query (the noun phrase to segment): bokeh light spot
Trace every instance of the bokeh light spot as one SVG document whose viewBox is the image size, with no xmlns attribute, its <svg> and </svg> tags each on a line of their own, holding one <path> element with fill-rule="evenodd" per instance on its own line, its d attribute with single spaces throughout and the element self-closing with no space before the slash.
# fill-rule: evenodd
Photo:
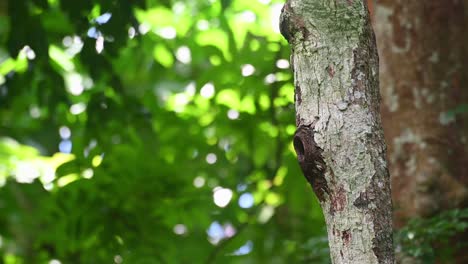
<svg viewBox="0 0 468 264">
<path fill-rule="evenodd" d="M 188 230 L 186 226 L 182 224 L 178 224 L 174 226 L 173 231 L 174 233 L 178 235 L 182 235 L 186 234 Z"/>
<path fill-rule="evenodd" d="M 215 187 L 214 189 L 213 196 L 214 203 L 219 207 L 226 207 L 232 199 L 233 193 L 230 189 L 226 188 L 219 187 Z"/>
<path fill-rule="evenodd" d="M 206 181 L 205 178 L 201 177 L 202 176 L 198 176 L 193 180 L 193 184 L 196 188 L 200 188 L 204 186 Z"/>
<path fill-rule="evenodd" d="M 238 118 L 239 116 L 239 112 L 233 109 L 230 109 L 227 114 L 228 118 L 232 120 L 234 120 Z"/>
<path fill-rule="evenodd" d="M 209 98 L 213 97 L 215 92 L 215 88 L 213 84 L 211 83 L 207 83 L 201 88 L 200 92 L 201 96 L 205 98 Z"/>
<path fill-rule="evenodd" d="M 284 59 L 280 59 L 276 62 L 276 66 L 281 69 L 285 69 L 289 68 L 289 64 L 288 60 Z"/>
<path fill-rule="evenodd" d="M 62 140 L 59 144 L 59 151 L 63 153 L 71 153 L 72 147 L 72 142 L 70 140 L 66 139 L 64 140 Z"/>
<path fill-rule="evenodd" d="M 71 134 L 71 130 L 66 126 L 61 126 L 59 129 L 59 133 L 61 138 L 63 139 L 67 139 L 70 138 Z"/>
<path fill-rule="evenodd" d="M 255 71 L 255 67 L 252 65 L 250 64 L 246 64 L 241 67 L 241 69 L 242 75 L 246 77 L 247 76 L 248 76 L 252 75 Z"/>
<path fill-rule="evenodd" d="M 72 105 L 71 104 L 70 111 L 73 115 L 78 115 L 85 111 L 86 110 L 86 106 L 83 102 L 79 102 L 81 103 L 77 103 Z"/>
<path fill-rule="evenodd" d="M 217 159 L 217 158 L 216 154 L 213 153 L 209 153 L 206 157 L 206 161 L 208 164 L 212 164 L 216 163 Z"/>
<path fill-rule="evenodd" d="M 181 46 L 183 47 L 179 47 L 176 51 L 176 56 L 177 60 L 178 60 L 183 63 L 186 64 L 190 63 L 192 59 L 191 57 L 191 53 L 190 49 L 186 46 Z"/>
<path fill-rule="evenodd" d="M 250 193 L 244 193 L 239 197 L 239 201 L 238 202 L 240 207 L 246 209 L 251 208 L 253 206 L 254 202 L 254 198 L 252 194 Z"/>
</svg>

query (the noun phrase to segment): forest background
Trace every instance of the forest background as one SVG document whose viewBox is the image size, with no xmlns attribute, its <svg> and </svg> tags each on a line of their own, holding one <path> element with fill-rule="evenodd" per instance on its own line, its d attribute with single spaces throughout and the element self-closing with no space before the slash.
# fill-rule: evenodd
<svg viewBox="0 0 468 264">
<path fill-rule="evenodd" d="M 292 137 L 295 131 L 294 90 L 289 62 L 290 47 L 278 31 L 279 15 L 284 2 L 272 0 L 173 1 L 169 0 L 80 0 L 1 0 L 0 5 L 0 263 L 231 263 L 330 263 L 327 236 L 321 209 L 310 187 L 302 176 L 292 144 Z M 467 173 L 466 161 L 468 94 L 466 87 L 466 32 L 468 3 L 453 0 L 438 4 L 432 1 L 416 4 L 397 1 L 369 1 L 381 59 L 382 114 L 389 152 L 390 172 L 393 178 L 397 252 L 428 263 L 439 261 L 451 263 L 467 245 L 462 233 L 467 230 Z"/>
</svg>

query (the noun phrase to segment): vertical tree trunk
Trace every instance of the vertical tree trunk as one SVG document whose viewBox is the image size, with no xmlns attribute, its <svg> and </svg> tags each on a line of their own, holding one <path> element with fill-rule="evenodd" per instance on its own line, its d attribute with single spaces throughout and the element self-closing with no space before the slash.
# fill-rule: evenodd
<svg viewBox="0 0 468 264">
<path fill-rule="evenodd" d="M 292 47 L 291 62 L 295 80 L 296 118 L 297 131 L 294 138 L 294 144 L 303 173 L 312 186 L 321 204 L 326 220 L 332 259 L 333 263 L 395 263 L 392 242 L 392 207 L 390 195 L 390 181 L 385 158 L 386 150 L 381 125 L 379 110 L 378 60 L 374 37 L 370 26 L 367 8 L 364 0 L 289 0 L 284 6 L 281 18 L 281 31 Z"/>
<path fill-rule="evenodd" d="M 408 218 L 429 216 L 442 210 L 460 206 L 467 203 L 468 168 L 466 161 L 468 139 L 467 120 L 466 115 L 451 116 L 448 111 L 468 101 L 467 77 L 468 63 L 466 40 L 468 35 L 468 25 L 463 4 L 468 1 L 450 0 L 428 0 L 422 1 L 380 0 L 375 2 L 374 23 L 381 60 L 380 80 L 383 99 L 382 111 L 385 134 L 389 149 L 389 166 L 392 177 L 392 186 L 395 205 L 395 218 L 397 227 L 403 225 Z"/>
</svg>

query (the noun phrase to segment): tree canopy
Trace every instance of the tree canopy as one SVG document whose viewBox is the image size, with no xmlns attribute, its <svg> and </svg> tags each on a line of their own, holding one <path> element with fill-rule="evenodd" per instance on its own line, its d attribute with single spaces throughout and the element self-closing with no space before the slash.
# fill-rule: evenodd
<svg viewBox="0 0 468 264">
<path fill-rule="evenodd" d="M 197 263 L 216 263 L 225 260 L 231 263 L 283 263 L 288 260 L 320 263 L 329 261 L 323 216 L 310 188 L 300 173 L 291 142 L 294 131 L 294 94 L 288 60 L 290 50 L 278 29 L 278 18 L 283 2 L 270 0 L 200 1 L 23 0 L 1 3 L 0 93 L 0 253 L 3 263 Z"/>
</svg>

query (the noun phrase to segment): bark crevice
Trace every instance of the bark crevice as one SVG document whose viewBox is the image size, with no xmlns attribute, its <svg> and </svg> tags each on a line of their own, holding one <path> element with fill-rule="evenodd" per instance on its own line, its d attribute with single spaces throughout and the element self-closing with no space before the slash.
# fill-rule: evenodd
<svg viewBox="0 0 468 264">
<path fill-rule="evenodd" d="M 314 123 L 309 125 L 300 125 L 294 136 L 293 143 L 300 166 L 305 177 L 312 187 L 317 197 L 321 202 L 325 201 L 325 194 L 330 194 L 329 188 L 325 176 L 326 165 L 322 155 L 323 150 L 318 146 L 314 139 Z"/>
</svg>

